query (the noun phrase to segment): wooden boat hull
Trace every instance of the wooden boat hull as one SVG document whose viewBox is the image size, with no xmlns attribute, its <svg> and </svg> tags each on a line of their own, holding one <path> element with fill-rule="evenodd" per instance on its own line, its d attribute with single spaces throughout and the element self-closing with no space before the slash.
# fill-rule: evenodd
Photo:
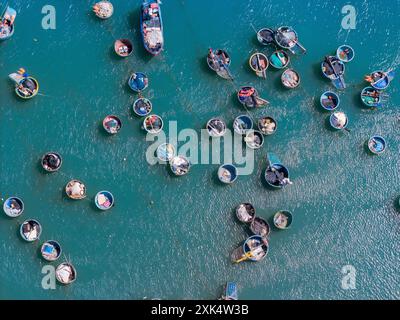
<svg viewBox="0 0 400 320">
<path fill-rule="evenodd" d="M 161 10 L 158 0 L 144 0 L 141 7 L 140 23 L 140 27 L 142 38 L 143 45 L 147 52 L 148 52 L 154 56 L 156 56 L 162 52 L 164 48 L 164 44 L 163 25 Z M 158 38 L 157 47 L 155 48 L 150 47 L 149 43 L 146 41 L 146 37 L 145 32 L 144 23 L 150 20 L 148 20 L 144 18 L 146 8 L 147 9 L 151 7 L 149 6 L 156 4 L 157 4 L 158 8 L 159 26 L 160 30 L 159 31 L 161 36 L 159 37 Z"/>
</svg>

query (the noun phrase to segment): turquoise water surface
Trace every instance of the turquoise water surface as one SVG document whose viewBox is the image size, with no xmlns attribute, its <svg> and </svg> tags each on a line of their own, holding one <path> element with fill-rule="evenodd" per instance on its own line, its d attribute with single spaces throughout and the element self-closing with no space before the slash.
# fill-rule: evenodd
<svg viewBox="0 0 400 320">
<path fill-rule="evenodd" d="M 364 110 L 359 100 L 364 75 L 375 70 L 397 68 L 400 62 L 399 1 L 308 1 L 292 0 L 271 2 L 266 0 L 226 1 L 164 0 L 162 7 L 166 40 L 164 53 L 154 58 L 145 53 L 140 39 L 139 18 L 141 1 L 113 1 L 115 11 L 112 19 L 98 20 L 91 11 L 92 1 L 11 0 L 10 4 L 18 11 L 14 38 L 0 44 L 0 197 L 19 196 L 25 201 L 25 213 L 13 221 L 0 214 L 0 299 L 7 299 L 216 299 L 226 281 L 237 281 L 240 299 L 400 299 L 399 252 L 399 170 L 400 124 L 398 110 L 400 102 L 399 79 L 395 79 L 387 91 L 391 98 L 382 110 Z M 174 178 L 165 166 L 147 164 L 145 154 L 148 145 L 139 119 L 132 114 L 131 105 L 137 96 L 127 88 L 128 77 L 134 70 L 148 73 L 150 85 L 144 95 L 151 98 L 155 112 L 167 122 L 178 120 L 178 129 L 190 128 L 200 131 L 211 117 L 222 116 L 229 124 L 238 115 L 245 112 L 235 97 L 235 89 L 241 85 L 253 84 L 271 105 L 251 112 L 254 118 L 269 114 L 279 121 L 277 134 L 267 137 L 263 149 L 256 152 L 256 167 L 252 175 L 240 177 L 232 186 L 223 186 L 216 179 L 217 165 L 195 165 L 188 176 Z M 272 49 L 258 45 L 252 25 L 256 28 L 292 25 L 308 51 L 306 55 L 292 57 L 292 65 L 302 76 L 301 86 L 293 91 L 284 90 L 280 83 L 281 72 L 268 69 L 266 81 L 256 77 L 248 68 L 248 57 L 257 50 L 270 54 Z M 253 202 L 259 215 L 269 220 L 279 208 L 294 212 L 294 224 L 289 231 L 272 231 L 269 254 L 263 262 L 232 265 L 229 254 L 246 238 L 249 231 L 235 220 L 234 209 L 238 203 Z M 356 58 L 347 67 L 345 78 L 349 87 L 340 93 L 342 110 L 348 113 L 350 133 L 330 131 L 326 121 L 329 115 L 318 106 L 320 94 L 334 87 L 321 76 L 320 63 L 325 55 L 333 53 L 343 43 L 349 43 L 356 51 Z M 78 277 L 74 284 L 46 291 L 41 287 L 43 262 L 38 255 L 41 241 L 56 239 L 61 243 L 65 256 L 77 267 Z M 267 189 L 260 178 L 267 164 L 264 155 L 273 151 L 290 169 L 293 185 L 279 192 Z M 29 101 L 17 100 L 7 74 L 23 67 L 40 81 L 40 95 Z M 232 59 L 231 70 L 235 77 L 234 83 L 219 78 L 208 69 L 205 60 L 208 47 L 227 49 Z M 24 243 L 18 235 L 19 225 L 27 218 L 39 219 L 43 227 L 42 240 L 33 244 Z M 60 173 L 44 174 L 38 164 L 42 154 L 52 150 L 62 154 L 64 163 Z M 88 199 L 72 202 L 63 195 L 64 186 L 72 177 L 84 181 L 88 189 Z M 116 207 L 105 213 L 99 212 L 91 201 L 99 190 L 110 190 L 116 198 Z M 381 156 L 373 156 L 366 151 L 365 143 L 372 134 L 384 135 L 388 143 L 388 150 Z M 124 123 L 121 132 L 112 138 L 103 132 L 101 121 L 108 114 L 118 114 Z M 114 39 L 127 37 L 134 42 L 134 55 L 122 61 L 113 52 Z M 352 4 L 357 10 L 356 30 L 342 30 L 342 6 Z M 44 30 L 41 25 L 43 5 L 56 7 L 57 23 L 55 30 Z M 356 271 L 356 290 L 343 290 L 341 268 L 352 264 Z"/>
</svg>

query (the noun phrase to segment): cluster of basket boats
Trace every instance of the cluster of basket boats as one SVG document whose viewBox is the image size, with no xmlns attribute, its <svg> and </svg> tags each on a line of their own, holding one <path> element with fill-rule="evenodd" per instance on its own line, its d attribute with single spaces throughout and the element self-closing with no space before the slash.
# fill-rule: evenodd
<svg viewBox="0 0 400 320">
<path fill-rule="evenodd" d="M 271 46 L 275 49 L 269 56 L 258 51 L 249 57 L 249 66 L 257 76 L 265 78 L 268 67 L 285 70 L 281 76 L 282 85 L 290 90 L 300 86 L 300 74 L 292 68 L 288 68 L 290 64 L 290 54 L 303 54 L 307 51 L 300 43 L 296 32 L 292 27 L 283 26 L 275 30 L 266 28 L 256 31 L 258 41 L 264 46 Z M 248 111 L 269 104 L 268 100 L 262 99 L 254 86 L 242 86 L 237 89 L 237 98 L 247 112 L 236 117 L 233 123 L 233 131 L 242 137 L 246 145 L 252 149 L 260 149 L 264 143 L 264 137 L 275 133 L 277 129 L 277 121 L 271 117 L 265 116 L 255 120 Z M 236 215 L 239 221 L 248 225 L 252 235 L 238 248 L 232 254 L 232 260 L 237 263 L 243 261 L 260 261 L 267 255 L 269 248 L 268 239 L 271 231 L 270 224 L 264 219 L 256 215 L 256 208 L 251 203 L 242 203 L 236 209 Z M 144 48 L 153 55 L 159 54 L 163 49 L 164 42 L 161 12 L 158 0 L 146 0 L 142 3 L 140 24 Z M 143 118 L 142 129 L 151 134 L 159 134 L 163 129 L 164 123 L 161 117 L 152 113 L 153 107 L 152 102 L 143 96 L 143 92 L 149 85 L 149 78 L 144 72 L 135 72 L 128 78 L 128 86 L 140 96 L 132 104 L 132 110 L 136 116 Z M 336 88 L 340 90 L 347 88 L 344 79 L 345 65 L 353 60 L 355 56 L 353 48 L 347 45 L 341 45 L 337 50 L 335 56 L 326 56 L 321 64 L 322 74 L 331 81 Z M 394 71 L 376 71 L 364 78 L 371 84 L 361 91 L 361 100 L 366 107 L 377 108 L 384 106 L 387 96 L 385 92 L 394 76 Z M 282 164 L 275 154 L 268 153 L 266 157 L 267 165 L 264 174 L 265 181 L 268 186 L 275 189 L 281 189 L 291 184 L 288 168 Z M 173 173 L 178 176 L 186 175 L 190 171 L 191 164 L 185 156 L 177 154 L 175 146 L 169 143 L 163 143 L 156 149 L 156 156 L 161 162 L 168 163 Z M 347 128 L 348 119 L 345 113 L 337 110 L 340 104 L 340 97 L 335 91 L 327 91 L 320 96 L 320 105 L 330 113 L 330 124 L 334 129 L 343 130 Z M 39 93 L 39 82 L 27 72 L 22 68 L 8 76 L 15 84 L 15 92 L 21 99 L 31 99 Z M 206 60 L 209 67 L 220 77 L 234 82 L 234 78 L 230 70 L 231 58 L 224 49 L 209 50 Z M 10 38 L 14 32 L 15 10 L 7 6 L 5 10 L 0 11 L 0 41 Z M 42 225 L 36 220 L 30 219 L 23 222 L 19 228 L 22 239 L 31 242 L 38 240 L 42 232 Z M 61 245 L 56 240 L 48 240 L 42 244 L 40 251 L 43 258 L 49 261 L 56 261 L 61 256 L 62 250 Z M 73 178 L 65 187 L 65 193 L 70 199 L 79 200 L 87 197 L 86 184 Z M 66 285 L 75 281 L 77 273 L 73 265 L 68 261 L 60 264 L 56 270 L 57 280 Z M 7 216 L 14 218 L 21 216 L 24 211 L 24 202 L 19 197 L 11 197 L 4 201 L 3 209 Z M 41 166 L 47 172 L 57 172 L 62 167 L 62 156 L 56 152 L 48 152 L 41 158 Z M 211 118 L 206 125 L 206 129 L 211 138 L 218 138 L 224 136 L 227 129 L 225 121 L 220 118 Z M 228 163 L 220 166 L 217 173 L 220 181 L 227 184 L 233 183 L 238 177 L 238 170 L 234 165 Z M 108 191 L 99 191 L 93 200 L 99 210 L 108 210 L 114 206 L 114 195 Z M 275 227 L 281 230 L 290 228 L 293 218 L 292 212 L 281 210 L 275 214 L 272 220 Z M 122 129 L 121 119 L 115 115 L 107 115 L 103 121 L 104 130 L 113 136 Z M 110 1 L 100 1 L 93 6 L 94 13 L 101 19 L 110 18 L 115 10 Z M 122 57 L 129 57 L 133 51 L 133 43 L 128 39 L 117 39 L 114 44 L 115 53 Z M 386 147 L 386 142 L 381 136 L 373 136 L 368 141 L 368 148 L 375 154 L 382 153 Z M 235 285 L 231 283 L 226 286 L 232 291 Z"/>
</svg>

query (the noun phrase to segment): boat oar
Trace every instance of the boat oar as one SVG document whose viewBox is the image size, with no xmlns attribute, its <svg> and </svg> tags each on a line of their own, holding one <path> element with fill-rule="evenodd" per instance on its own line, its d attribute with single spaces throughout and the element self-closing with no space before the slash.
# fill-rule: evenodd
<svg viewBox="0 0 400 320">
<path fill-rule="evenodd" d="M 266 78 L 266 69 L 262 70 L 262 68 L 260 62 L 259 55 L 260 54 L 256 53 L 257 63 L 258 66 L 261 70 L 261 74 L 263 78 Z"/>
</svg>

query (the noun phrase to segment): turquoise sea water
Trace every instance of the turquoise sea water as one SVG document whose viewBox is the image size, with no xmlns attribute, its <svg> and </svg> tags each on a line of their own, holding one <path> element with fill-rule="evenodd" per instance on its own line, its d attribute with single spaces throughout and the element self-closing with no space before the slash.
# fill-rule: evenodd
<svg viewBox="0 0 400 320">
<path fill-rule="evenodd" d="M 102 22 L 91 13 L 92 1 L 30 1 L 14 0 L 9 2 L 18 12 L 14 38 L 0 44 L 0 195 L 3 199 L 14 195 L 23 198 L 26 206 L 23 216 L 13 221 L 0 214 L 0 299 L 140 299 L 144 297 L 167 299 L 216 299 L 226 281 L 238 282 L 240 299 L 400 299 L 399 252 L 399 154 L 400 145 L 398 109 L 400 102 L 399 80 L 395 79 L 388 91 L 390 98 L 386 107 L 377 111 L 362 109 L 359 100 L 364 75 L 374 70 L 396 68 L 400 64 L 399 1 L 308 1 L 293 0 L 272 2 L 264 0 L 236 1 L 164 0 L 162 7 L 165 31 L 165 52 L 152 59 L 144 50 L 140 40 L 139 23 L 140 1 L 114 1 L 115 13 L 111 19 Z M 269 107 L 252 112 L 254 116 L 270 115 L 278 120 L 278 130 L 256 154 L 256 168 L 253 175 L 241 177 L 231 186 L 221 186 L 215 176 L 218 165 L 195 165 L 188 176 L 175 179 L 164 166 L 149 166 L 145 159 L 145 151 L 149 144 L 140 128 L 141 121 L 133 115 L 130 107 L 136 96 L 126 87 L 127 80 L 132 71 L 145 71 L 150 77 L 150 89 L 143 94 L 152 99 L 154 111 L 168 121 L 178 120 L 178 129 L 191 128 L 200 130 L 211 117 L 220 116 L 229 122 L 244 111 L 235 99 L 235 86 L 252 84 L 272 103 Z M 257 50 L 271 54 L 271 49 L 258 46 L 251 23 L 257 28 L 290 25 L 296 29 L 302 43 L 308 50 L 307 56 L 293 57 L 292 65 L 302 76 L 302 85 L 294 91 L 283 90 L 279 81 L 281 72 L 268 70 L 266 81 L 256 77 L 248 68 L 248 57 Z M 269 220 L 278 209 L 292 210 L 296 218 L 290 231 L 272 231 L 269 256 L 262 262 L 231 265 L 229 255 L 246 237 L 248 231 L 236 221 L 233 211 L 237 203 L 251 201 L 261 216 Z M 333 86 L 321 76 L 320 61 L 344 42 L 356 49 L 356 59 L 348 65 L 345 77 L 349 87 L 341 94 L 341 109 L 349 115 L 351 133 L 330 131 L 326 123 L 327 114 L 318 107 L 320 94 Z M 73 285 L 43 291 L 41 269 L 46 263 L 37 255 L 40 243 L 28 244 L 19 239 L 18 226 L 27 218 L 37 218 L 44 226 L 41 240 L 56 239 L 61 243 L 65 256 L 77 267 L 78 279 Z M 260 177 L 266 165 L 265 152 L 274 152 L 290 169 L 294 185 L 280 191 L 271 191 L 264 186 Z M 22 66 L 40 81 L 42 95 L 26 102 L 17 99 L 7 75 Z M 208 70 L 205 60 L 208 46 L 227 49 L 232 58 L 231 70 L 236 79 L 234 84 L 219 78 Z M 61 152 L 64 162 L 61 172 L 50 175 L 41 172 L 39 161 L 42 154 L 51 150 Z M 63 195 L 64 185 L 73 177 L 84 181 L 88 189 L 88 200 L 73 202 Z M 117 206 L 107 213 L 100 213 L 91 202 L 97 192 L 104 189 L 113 192 Z M 366 152 L 364 142 L 375 133 L 387 138 L 388 150 L 381 156 L 372 156 Z M 123 122 L 122 130 L 115 138 L 104 135 L 100 122 L 108 114 L 118 114 Z M 124 60 L 118 59 L 113 52 L 113 40 L 125 37 L 134 40 L 134 55 Z M 357 10 L 357 28 L 350 31 L 341 29 L 341 7 L 351 3 Z M 57 30 L 43 30 L 41 8 L 47 4 L 54 5 L 57 11 Z M 355 290 L 343 290 L 341 268 L 350 264 L 357 269 Z"/>
</svg>

